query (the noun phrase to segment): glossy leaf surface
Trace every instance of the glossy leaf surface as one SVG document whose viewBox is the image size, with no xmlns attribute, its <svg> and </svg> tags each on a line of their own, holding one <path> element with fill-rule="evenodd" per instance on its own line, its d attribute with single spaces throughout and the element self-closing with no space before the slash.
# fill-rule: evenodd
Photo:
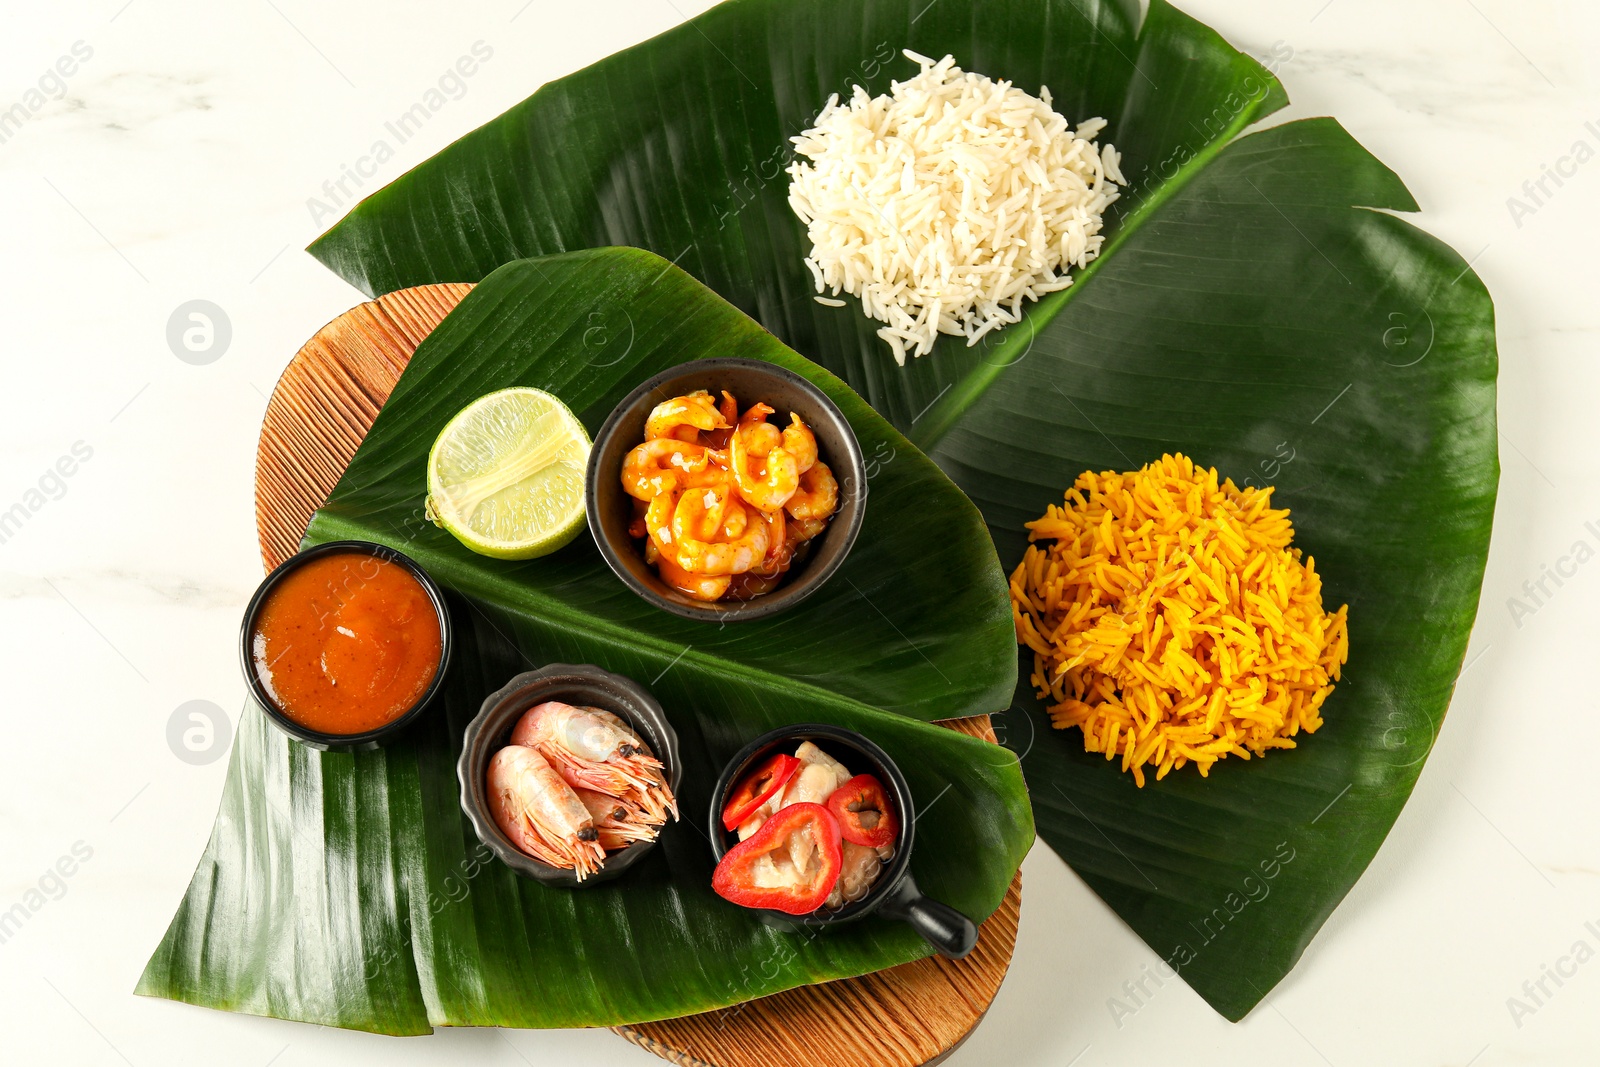
<svg viewBox="0 0 1600 1067">
<path fill-rule="evenodd" d="M 335 271 L 373 294 L 423 282 L 474 280 L 512 257 L 599 244 L 637 244 L 675 260 L 798 350 L 839 374 L 936 460 L 980 506 L 1007 568 L 1021 556 L 1022 528 L 1085 469 L 1130 469 L 1177 448 L 1239 480 L 1276 485 L 1334 598 L 1351 603 L 1352 664 L 1327 708 L 1328 726 L 1294 753 L 1172 778 L 1142 792 L 1113 770 L 1084 757 L 1077 734 L 1052 734 L 1026 691 L 1008 733 L 1022 739 L 1041 833 L 1165 959 L 1194 953 L 1182 975 L 1228 1018 L 1241 1018 L 1286 972 L 1377 850 L 1401 809 L 1440 727 L 1476 609 L 1497 484 L 1492 302 L 1462 257 L 1385 211 L 1417 209 L 1401 182 L 1330 119 L 1308 120 L 1241 137 L 1287 98 L 1271 74 L 1162 0 L 1153 0 L 1142 24 L 1133 0 L 733 0 L 686 25 L 554 83 L 364 201 L 310 249 Z M 898 369 L 858 308 L 817 306 L 804 264 L 804 231 L 786 204 L 787 138 L 807 126 L 828 96 L 860 82 L 876 93 L 912 71 L 902 46 L 1034 89 L 1046 83 L 1070 120 L 1104 116 L 1133 184 L 1109 221 L 1107 249 L 1072 288 L 1033 305 L 1024 321 L 972 350 L 947 337 L 930 356 Z M 1294 852 L 1263 891 L 1242 882 L 1263 877 L 1281 846 Z"/>
<path fill-rule="evenodd" d="M 1009 618 L 998 564 L 975 507 L 927 460 L 832 376 L 803 360 L 681 271 L 645 251 L 612 249 L 507 265 L 476 288 L 419 349 L 306 540 L 371 539 L 405 550 L 451 590 L 457 645 L 441 705 L 399 743 L 365 754 L 315 753 L 287 740 L 252 706 L 245 711 L 217 826 L 184 903 L 140 983 L 140 992 L 235 1010 L 392 1033 L 425 1032 L 430 1025 L 593 1026 L 697 1013 L 807 983 L 865 973 L 929 954 L 909 926 L 872 917 L 811 936 L 777 931 L 711 893 L 712 853 L 703 832 L 713 783 L 722 766 L 749 738 L 781 724 L 823 720 L 863 731 L 897 759 L 922 805 L 912 869 L 923 890 L 980 920 L 997 907 L 1033 837 L 1031 814 L 1014 754 L 915 719 L 962 716 L 1004 705 L 1014 681 Z M 610 573 L 587 535 L 554 556 L 515 565 L 474 555 L 419 516 L 427 452 L 445 421 L 480 394 L 512 385 L 535 385 L 563 396 L 592 430 L 638 381 L 677 363 L 716 355 L 767 359 L 811 378 L 843 408 L 873 465 L 866 521 L 855 549 L 827 587 L 784 616 L 723 627 L 679 619 L 647 606 Z M 593 663 L 643 682 L 666 708 L 683 744 L 682 822 L 668 827 L 658 848 L 617 881 L 574 891 L 523 880 L 483 850 L 460 811 L 456 764 L 463 730 L 486 696 L 521 671 L 550 662 Z M 634 332 L 602 335 L 591 314 L 621 308 Z"/>
</svg>

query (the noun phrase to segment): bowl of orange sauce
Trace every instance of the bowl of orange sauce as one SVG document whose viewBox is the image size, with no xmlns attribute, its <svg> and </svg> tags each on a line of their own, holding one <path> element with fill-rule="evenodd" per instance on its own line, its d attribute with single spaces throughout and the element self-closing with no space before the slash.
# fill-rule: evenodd
<svg viewBox="0 0 1600 1067">
<path fill-rule="evenodd" d="M 269 574 L 249 602 L 241 629 L 241 662 L 251 693 L 278 728 L 312 748 L 350 750 L 375 748 L 421 715 L 441 686 L 451 654 L 451 629 L 443 592 L 421 566 L 401 552 L 376 543 L 352 540 L 325 543 L 298 553 Z"/>
</svg>

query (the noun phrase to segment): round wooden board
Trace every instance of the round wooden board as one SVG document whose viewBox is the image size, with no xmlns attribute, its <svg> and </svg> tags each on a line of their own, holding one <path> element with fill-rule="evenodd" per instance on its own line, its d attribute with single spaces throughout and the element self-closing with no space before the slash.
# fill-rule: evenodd
<svg viewBox="0 0 1600 1067">
<path fill-rule="evenodd" d="M 1020 871 L 999 908 L 982 926 L 978 947 L 961 962 L 932 957 L 865 976 L 799 988 L 715 1012 L 613 1028 L 625 1039 L 665 1059 L 690 1067 L 806 1067 L 816 1064 L 845 1064 L 854 1067 L 919 1067 L 941 1061 L 972 1032 L 995 997 L 1013 954 L 1020 907 Z M 256 478 L 257 523 L 263 562 L 268 571 L 296 552 L 313 513 L 333 489 L 417 346 L 472 288 L 466 284 L 441 284 L 402 290 L 349 310 L 325 326 L 302 348 L 283 373 L 268 404 L 259 441 Z M 994 736 L 987 715 L 941 724 L 993 742 Z"/>
</svg>

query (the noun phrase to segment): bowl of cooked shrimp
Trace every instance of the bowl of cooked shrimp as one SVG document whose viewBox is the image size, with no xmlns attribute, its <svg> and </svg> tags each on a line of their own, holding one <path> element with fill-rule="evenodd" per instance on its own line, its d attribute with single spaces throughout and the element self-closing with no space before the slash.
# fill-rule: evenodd
<svg viewBox="0 0 1600 1067">
<path fill-rule="evenodd" d="M 719 358 L 680 364 L 645 381 L 615 408 L 595 438 L 587 474 L 589 527 L 607 563 L 624 582 L 649 603 L 683 617 L 723 622 L 762 619 L 793 607 L 821 587 L 843 562 L 860 528 L 865 508 L 865 466 L 855 433 L 837 405 L 815 385 L 785 368 L 758 360 Z"/>
<path fill-rule="evenodd" d="M 458 767 L 462 807 L 480 840 L 514 871 L 551 886 L 578 887 L 605 882 L 622 874 L 650 850 L 667 822 L 678 818 L 676 794 L 681 775 L 677 736 L 655 698 L 635 681 L 591 665 L 554 664 L 518 675 L 488 697 L 466 730 Z"/>
</svg>

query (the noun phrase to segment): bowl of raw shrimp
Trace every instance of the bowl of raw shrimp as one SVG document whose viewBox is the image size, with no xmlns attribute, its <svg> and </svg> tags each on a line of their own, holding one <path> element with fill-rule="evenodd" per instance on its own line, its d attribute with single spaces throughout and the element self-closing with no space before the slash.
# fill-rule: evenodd
<svg viewBox="0 0 1600 1067">
<path fill-rule="evenodd" d="M 462 808 L 482 843 L 516 872 L 550 886 L 586 887 L 619 877 L 654 847 L 666 822 L 678 819 L 676 796 L 681 774 L 677 735 L 654 697 L 635 681 L 591 665 L 554 664 L 518 675 L 489 697 L 466 729 L 458 767 Z"/>
<path fill-rule="evenodd" d="M 866 468 L 854 430 L 836 404 L 817 385 L 782 367 L 759 360 L 720 358 L 679 364 L 644 381 L 615 408 L 595 437 L 587 474 L 587 525 L 610 568 L 638 595 L 660 609 L 691 619 L 725 622 L 763 619 L 794 607 L 821 587 L 841 565 L 860 530 L 866 502 Z"/>
</svg>

